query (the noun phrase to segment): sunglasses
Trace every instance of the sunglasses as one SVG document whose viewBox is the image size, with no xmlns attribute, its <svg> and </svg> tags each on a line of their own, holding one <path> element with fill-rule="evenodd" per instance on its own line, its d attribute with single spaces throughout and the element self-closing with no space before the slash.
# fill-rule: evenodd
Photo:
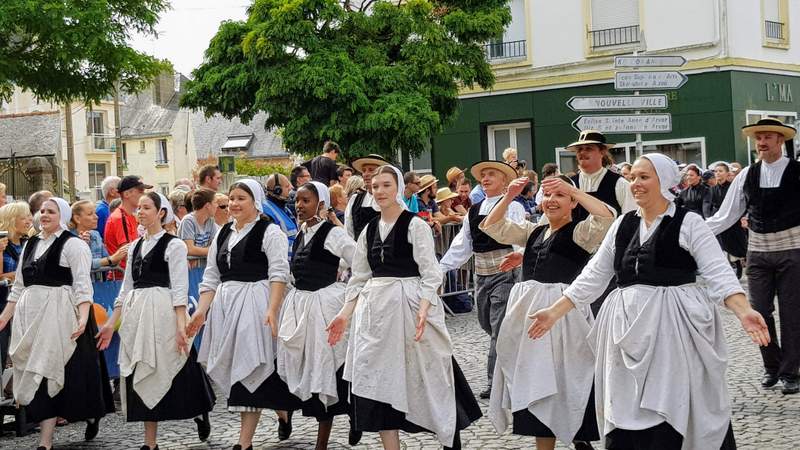
<svg viewBox="0 0 800 450">
<path fill-rule="evenodd" d="M 218 208 L 223 209 L 223 210 L 228 208 L 228 205 L 226 204 L 222 205 L 218 205 Z"/>
</svg>

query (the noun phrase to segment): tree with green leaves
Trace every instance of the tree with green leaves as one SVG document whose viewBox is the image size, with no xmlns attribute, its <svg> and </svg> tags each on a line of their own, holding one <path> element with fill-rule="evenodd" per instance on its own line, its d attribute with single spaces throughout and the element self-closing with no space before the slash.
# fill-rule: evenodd
<svg viewBox="0 0 800 450">
<path fill-rule="evenodd" d="M 267 127 L 280 127 L 285 145 L 291 151 L 304 154 L 318 153 L 326 139 L 332 139 L 341 145 L 346 158 L 373 152 L 393 157 L 399 149 L 414 156 L 425 150 L 432 136 L 452 120 L 457 112 L 459 87 L 477 84 L 485 89 L 493 85 L 494 77 L 483 50 L 483 44 L 500 35 L 511 19 L 508 0 L 255 0 L 244 22 L 224 22 L 206 50 L 204 63 L 193 72 L 194 80 L 189 83 L 181 105 L 204 110 L 207 115 L 218 113 L 228 118 L 238 117 L 246 123 L 261 111 L 268 113 Z"/>
<path fill-rule="evenodd" d="M 168 68 L 169 64 L 133 50 L 127 43 L 132 33 L 155 34 L 155 26 L 161 13 L 168 7 L 168 0 L 1 0 L 0 5 L 0 99 L 9 97 L 15 85 L 33 92 L 39 99 L 60 103 L 82 100 L 88 103 L 98 101 L 113 91 L 117 81 L 123 91 L 134 92 L 146 87 L 157 74 Z"/>
</svg>

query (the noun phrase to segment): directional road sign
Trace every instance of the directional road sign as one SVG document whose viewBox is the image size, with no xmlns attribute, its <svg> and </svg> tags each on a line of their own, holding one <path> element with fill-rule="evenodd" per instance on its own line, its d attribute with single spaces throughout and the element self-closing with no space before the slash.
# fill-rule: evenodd
<svg viewBox="0 0 800 450">
<path fill-rule="evenodd" d="M 668 107 L 667 96 L 664 94 L 654 94 L 652 95 L 632 95 L 626 96 L 622 95 L 614 96 L 589 96 L 573 97 L 567 102 L 567 106 L 574 111 L 600 111 L 623 110 L 654 109 L 665 109 Z"/>
<path fill-rule="evenodd" d="M 642 114 L 620 115 L 583 115 L 578 117 L 572 124 L 573 128 L 580 132 L 586 130 L 596 130 L 610 134 L 647 133 L 666 133 L 672 130 L 670 114 L 666 113 L 664 114 Z"/>
<path fill-rule="evenodd" d="M 652 90 L 677 89 L 684 85 L 688 79 L 685 75 L 677 71 L 639 71 L 635 72 L 617 72 L 615 78 L 614 90 Z"/>
<path fill-rule="evenodd" d="M 681 56 L 615 56 L 615 68 L 625 67 L 681 67 L 686 63 L 686 59 Z"/>
</svg>

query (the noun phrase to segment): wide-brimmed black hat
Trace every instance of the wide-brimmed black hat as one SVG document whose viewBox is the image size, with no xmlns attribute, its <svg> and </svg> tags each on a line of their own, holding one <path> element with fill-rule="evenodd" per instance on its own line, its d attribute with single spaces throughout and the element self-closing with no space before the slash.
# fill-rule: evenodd
<svg viewBox="0 0 800 450">
<path fill-rule="evenodd" d="M 603 146 L 606 150 L 613 148 L 616 144 L 608 143 L 604 134 L 599 131 L 593 130 L 586 130 L 581 132 L 577 141 L 572 143 L 565 148 L 570 149 L 582 145 L 598 145 Z"/>
<path fill-rule="evenodd" d="M 359 172 L 363 173 L 363 167 L 366 165 L 374 165 L 381 166 L 389 164 L 382 156 L 375 154 L 369 154 L 369 155 L 355 159 L 352 161 L 350 166 Z"/>
<path fill-rule="evenodd" d="M 783 135 L 785 139 L 793 139 L 796 134 L 796 129 L 783 123 L 780 120 L 772 118 L 764 118 L 753 124 L 742 127 L 742 133 L 746 136 L 755 138 L 755 133 L 762 132 L 774 132 Z"/>
</svg>

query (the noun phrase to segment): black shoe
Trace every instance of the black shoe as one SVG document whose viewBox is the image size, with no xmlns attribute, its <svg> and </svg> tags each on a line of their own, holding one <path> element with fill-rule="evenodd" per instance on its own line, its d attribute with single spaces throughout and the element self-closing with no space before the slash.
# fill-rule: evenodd
<svg viewBox="0 0 800 450">
<path fill-rule="evenodd" d="M 210 434 L 211 428 L 210 424 L 210 420 L 207 412 L 202 414 L 202 419 L 198 418 L 194 418 L 195 423 L 196 421 L 198 436 L 200 441 L 206 441 Z"/>
<path fill-rule="evenodd" d="M 241 445 L 237 444 L 233 446 L 232 450 L 243 450 Z M 245 449 L 244 450 L 249 450 L 253 450 L 252 444 L 251 446 L 249 446 Z"/>
<path fill-rule="evenodd" d="M 154 448 L 153 446 L 152 448 L 147 445 L 143 445 L 140 449 L 141 450 L 159 450 L 159 448 L 157 444 Z"/>
<path fill-rule="evenodd" d="M 573 441 L 573 444 L 576 450 L 593 450 L 593 446 L 589 442 L 585 441 Z"/>
<path fill-rule="evenodd" d="M 39 446 L 38 445 L 37 450 L 52 450 L 52 447 L 49 449 L 43 446 Z"/>
<path fill-rule="evenodd" d="M 800 381 L 794 380 L 795 381 L 783 380 L 782 382 L 783 386 L 781 392 L 786 395 L 797 394 L 800 390 Z"/>
<path fill-rule="evenodd" d="M 92 421 L 87 421 L 84 437 L 86 441 L 90 441 L 94 439 L 97 435 L 99 430 L 99 425 L 100 419 L 95 419 Z"/>
<path fill-rule="evenodd" d="M 362 431 L 357 431 L 352 429 L 349 431 L 348 438 L 348 442 L 350 446 L 353 446 L 358 445 L 363 435 Z"/>
<path fill-rule="evenodd" d="M 761 383 L 762 388 L 770 388 L 774 386 L 778 383 L 779 379 L 778 379 L 777 375 L 771 374 L 766 372 L 762 378 Z"/>
<path fill-rule="evenodd" d="M 279 424 L 278 431 L 278 436 L 280 441 L 287 440 L 291 436 L 292 430 L 292 425 L 291 421 L 293 413 L 293 411 L 287 411 L 287 418 L 288 420 L 284 422 L 281 418 L 278 419 Z"/>
<path fill-rule="evenodd" d="M 456 431 L 454 438 L 452 447 L 444 447 L 444 450 L 461 450 L 462 448 L 460 436 L 460 432 Z"/>
<path fill-rule="evenodd" d="M 479 397 L 482 399 L 489 399 L 491 394 L 491 387 L 490 387 L 485 390 L 481 392 L 480 391 Z"/>
</svg>

